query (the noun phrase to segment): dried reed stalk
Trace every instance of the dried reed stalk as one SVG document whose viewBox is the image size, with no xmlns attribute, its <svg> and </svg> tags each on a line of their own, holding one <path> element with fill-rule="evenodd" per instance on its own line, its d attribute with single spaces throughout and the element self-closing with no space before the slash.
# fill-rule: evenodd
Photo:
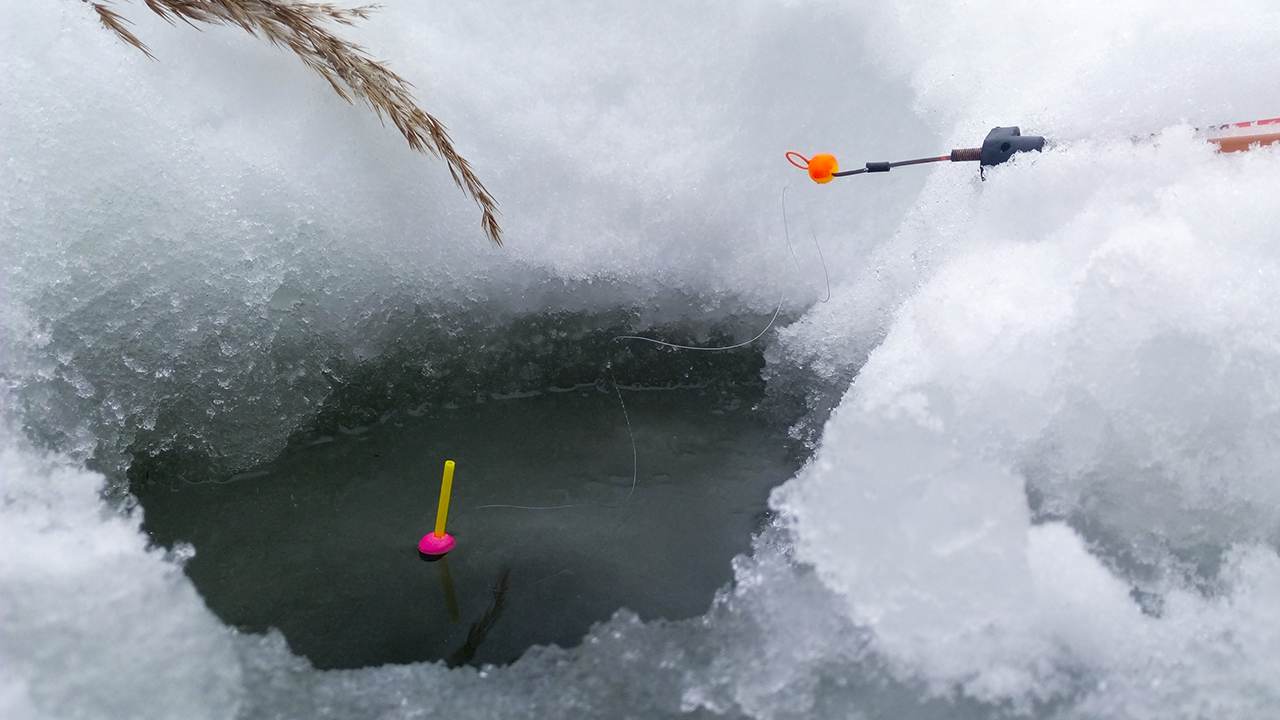
<svg viewBox="0 0 1280 720">
<path fill-rule="evenodd" d="M 372 59 L 364 48 L 335 35 L 325 25 L 330 22 L 351 26 L 355 21 L 367 18 L 374 5 L 346 8 L 327 3 L 304 0 L 142 0 L 148 8 L 173 25 L 179 19 L 189 24 L 200 23 L 237 26 L 295 53 L 306 65 L 323 77 L 340 97 L 352 104 L 362 100 L 381 118 L 391 120 L 413 150 L 432 154 L 446 162 L 454 182 L 472 197 L 482 211 L 482 228 L 491 241 L 501 246 L 501 229 L 497 221 L 497 204 L 463 157 L 457 153 L 443 124 L 415 104 L 408 82 L 380 62 Z M 110 8 L 111 0 L 82 0 L 92 6 L 104 27 L 154 59 L 148 47 L 124 26 L 129 22 Z"/>
</svg>

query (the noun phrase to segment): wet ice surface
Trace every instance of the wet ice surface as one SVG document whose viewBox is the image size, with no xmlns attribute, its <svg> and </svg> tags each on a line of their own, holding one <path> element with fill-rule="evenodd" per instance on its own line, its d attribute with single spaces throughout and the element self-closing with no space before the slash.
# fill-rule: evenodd
<svg viewBox="0 0 1280 720">
<path fill-rule="evenodd" d="M 151 479 L 135 489 L 145 508 L 145 529 L 157 544 L 192 543 L 197 553 L 185 568 L 211 609 L 228 624 L 253 632 L 279 627 L 294 650 L 320 668 L 346 668 L 442 659 L 452 664 L 510 663 L 532 644 L 576 645 L 591 625 L 625 606 L 646 619 L 680 619 L 705 613 L 716 591 L 732 578 L 730 559 L 750 548 L 750 535 L 765 514 L 768 490 L 796 472 L 784 436 L 752 417 L 751 401 L 724 387 L 654 391 L 621 390 L 626 410 L 610 384 L 403 415 L 368 429 L 293 445 L 271 464 L 228 478 Z M 458 462 L 448 528 L 459 544 L 441 563 L 424 563 L 415 544 L 433 525 L 443 460 Z M 629 415 L 637 459 L 634 491 Z M 556 508 L 535 510 L 494 505 Z"/>
</svg>

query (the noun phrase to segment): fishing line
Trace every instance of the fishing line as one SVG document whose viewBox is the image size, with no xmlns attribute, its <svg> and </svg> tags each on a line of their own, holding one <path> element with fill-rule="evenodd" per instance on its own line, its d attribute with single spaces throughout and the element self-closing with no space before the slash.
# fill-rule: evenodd
<svg viewBox="0 0 1280 720">
<path fill-rule="evenodd" d="M 599 507 L 609 509 L 618 509 L 625 506 L 630 500 L 634 493 L 638 483 L 638 452 L 628 411 L 623 398 L 612 367 L 612 363 L 606 363 L 606 367 L 609 371 L 612 382 L 622 410 L 629 438 L 633 459 L 633 473 L 631 486 L 627 496 L 620 504 L 610 505 L 598 503 L 580 503 L 552 506 L 528 506 L 501 504 L 474 505 L 473 509 L 493 509 L 498 508 L 528 510 L 550 510 L 567 509 L 577 507 Z"/>
<path fill-rule="evenodd" d="M 578 503 L 550 506 L 531 506 L 508 504 L 490 504 L 475 506 L 472 509 L 507 509 L 531 511 L 550 511 L 584 507 L 595 507 L 613 510 L 625 509 L 629 504 L 638 486 L 638 450 L 629 413 L 611 362 L 605 363 L 623 414 L 632 453 L 632 482 L 626 497 L 619 503 L 612 505 L 597 503 Z M 637 340 L 672 349 L 709 352 L 733 350 L 751 345 L 765 335 L 775 324 L 787 297 L 784 290 L 769 321 L 762 330 L 749 340 L 727 346 L 712 347 L 681 345 L 643 336 L 622 335 L 611 338 L 610 343 L 623 340 Z M 802 281 L 813 290 L 804 279 L 804 273 L 790 239 L 786 205 L 787 193 L 791 187 L 785 186 L 782 193 L 782 209 L 785 242 L 794 265 Z M 585 560 L 572 566 L 518 587 L 508 587 L 507 592 L 521 592 L 560 576 L 570 573 L 586 564 Z M 829 272 L 816 233 L 810 224 L 811 234 L 823 269 L 826 288 L 825 297 L 818 297 L 819 301 L 825 303 L 831 298 Z M 635 515 L 632 511 L 615 524 L 603 544 L 607 545 L 613 543 L 620 529 Z"/>
<path fill-rule="evenodd" d="M 750 345 L 764 335 L 772 327 L 778 316 L 785 299 L 785 294 L 780 299 L 776 309 L 768 324 L 759 334 L 747 341 L 733 345 L 720 347 L 705 347 L 680 345 L 642 336 L 625 335 L 613 337 L 610 342 L 621 340 L 639 340 L 649 342 L 661 346 L 684 350 L 701 351 L 722 351 L 736 349 Z"/>
<path fill-rule="evenodd" d="M 613 505 L 597 503 L 581 503 L 558 506 L 539 506 L 491 505 L 476 506 L 472 509 L 497 508 L 504 508 L 526 510 L 556 510 L 577 507 L 596 507 L 614 510 L 625 509 L 631 501 L 638 484 L 638 452 L 633 429 L 629 414 L 611 363 L 607 361 L 606 365 L 622 410 L 631 448 L 632 460 L 632 480 L 628 494 L 620 503 Z M 587 561 L 583 561 L 534 581 L 517 587 L 509 587 L 506 592 L 517 592 L 527 590 L 537 585 L 573 571 L 585 565 Z M 606 546 L 613 542 L 618 532 L 636 513 L 632 512 L 617 522 L 601 545 Z"/>
<path fill-rule="evenodd" d="M 638 481 L 638 452 L 628 411 L 610 361 L 606 365 L 624 416 L 633 455 L 633 474 L 631 488 L 626 498 L 619 505 L 604 505 L 596 503 L 578 503 L 550 506 L 531 506 L 508 504 L 489 504 L 476 506 L 472 509 L 509 509 L 535 511 L 561 510 L 582 507 L 598 507 L 617 509 L 626 505 L 634 494 Z M 748 346 L 758 340 L 772 328 L 786 299 L 785 291 L 765 328 L 749 340 L 729 346 L 709 347 L 681 345 L 642 336 L 628 335 L 614 336 L 609 342 L 624 340 L 638 340 L 675 349 L 697 351 L 726 351 Z M 782 190 L 782 212 L 784 224 L 784 239 L 795 268 L 803 281 L 804 274 L 789 236 L 789 225 L 786 206 L 787 194 L 790 189 L 789 185 Z M 810 224 L 810 229 L 823 270 L 826 287 L 825 297 L 817 298 L 824 303 L 830 300 L 831 292 L 828 268 L 815 232 Z"/>
<path fill-rule="evenodd" d="M 474 506 L 472 509 L 509 509 L 532 510 L 552 510 L 565 509 L 585 506 L 586 504 L 579 503 L 573 504 L 553 506 L 530 506 L 499 504 L 490 504 Z"/>
<path fill-rule="evenodd" d="M 804 274 L 789 238 L 789 232 L 786 207 L 786 198 L 790 185 L 783 188 L 782 203 L 782 209 L 784 224 L 784 236 L 794 264 L 803 281 L 808 285 L 808 281 L 804 279 Z M 823 303 L 828 302 L 831 296 L 830 280 L 826 263 L 811 222 L 809 228 L 823 269 L 826 286 L 826 298 L 819 297 L 818 300 Z"/>
<path fill-rule="evenodd" d="M 631 446 L 633 458 L 633 475 L 631 488 L 627 496 L 619 507 L 625 506 L 630 500 L 635 491 L 638 481 L 638 453 L 629 414 L 624 401 L 613 370 L 611 361 L 605 365 L 609 370 L 614 387 L 621 406 L 626 424 Z"/>
<path fill-rule="evenodd" d="M 578 503 L 550 506 L 531 506 L 508 504 L 489 504 L 476 506 L 472 509 L 508 509 L 538 511 L 546 511 L 568 509 L 579 507 L 600 507 L 615 509 L 626 505 L 634 494 L 638 481 L 638 453 L 628 411 L 610 361 L 605 365 L 609 371 L 611 380 L 624 415 L 633 454 L 633 474 L 631 490 L 620 505 L 605 505 L 594 503 Z M 736 349 L 750 345 L 763 336 L 775 323 L 786 297 L 784 292 L 767 326 L 751 339 L 734 345 L 718 347 L 705 347 L 681 345 L 642 336 L 627 335 L 615 336 L 609 342 L 624 340 L 639 340 L 674 349 L 698 351 L 722 351 Z M 803 279 L 803 272 L 790 239 L 786 207 L 786 197 L 790 187 L 785 186 L 782 195 L 782 210 L 784 225 L 784 238 L 793 263 Z M 810 227 L 823 269 L 826 283 L 826 297 L 818 299 L 825 304 L 830 298 L 830 284 L 828 270 L 816 235 Z"/>
<path fill-rule="evenodd" d="M 712 347 L 680 345 L 643 336 L 629 335 L 615 336 L 610 342 L 621 340 L 639 340 L 674 349 L 710 352 L 732 350 L 748 346 L 761 338 L 772 328 L 787 297 L 784 291 L 774 312 L 765 328 L 749 340 L 729 346 Z M 789 232 L 786 208 L 786 195 L 790 187 L 785 186 L 782 195 L 782 211 L 784 223 L 784 236 L 787 247 L 802 281 L 809 285 L 804 279 L 804 274 L 789 238 Z M 826 284 L 826 297 L 818 299 L 825 304 L 830 298 L 831 290 L 828 269 L 815 233 L 810 225 L 811 232 L 822 265 Z"/>
</svg>

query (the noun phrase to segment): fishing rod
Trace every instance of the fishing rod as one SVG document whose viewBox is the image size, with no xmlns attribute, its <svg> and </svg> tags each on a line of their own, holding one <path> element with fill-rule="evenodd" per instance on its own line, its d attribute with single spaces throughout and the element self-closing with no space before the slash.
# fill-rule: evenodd
<svg viewBox="0 0 1280 720">
<path fill-rule="evenodd" d="M 947 155 L 892 162 L 867 162 L 864 167 L 853 170 L 840 171 L 836 158 L 832 155 L 824 153 L 808 158 L 794 151 L 788 151 L 785 156 L 791 164 L 807 172 L 816 183 L 825 184 L 836 178 L 862 174 L 890 172 L 892 168 L 940 162 L 979 162 L 982 173 L 988 167 L 1002 164 L 1018 153 L 1042 151 L 1047 141 L 1042 136 L 1022 135 L 1019 127 L 994 127 L 988 134 L 980 147 L 954 149 Z M 1217 145 L 1220 152 L 1237 152 L 1280 143 L 1280 117 L 1266 120 L 1211 126 L 1196 131 L 1215 136 L 1206 138 L 1207 142 Z"/>
</svg>

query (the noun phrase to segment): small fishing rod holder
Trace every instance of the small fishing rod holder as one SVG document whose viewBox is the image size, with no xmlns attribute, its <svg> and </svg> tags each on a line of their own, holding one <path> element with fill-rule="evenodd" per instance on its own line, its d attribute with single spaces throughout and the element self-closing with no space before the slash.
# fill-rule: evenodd
<svg viewBox="0 0 1280 720">
<path fill-rule="evenodd" d="M 982 168 L 998 165 L 1007 161 L 1016 153 L 1042 150 L 1046 141 L 1042 136 L 1021 135 L 1020 128 L 1014 127 L 994 127 L 986 137 L 981 147 L 953 149 L 949 155 L 894 162 L 867 162 L 865 167 L 853 170 L 831 173 L 831 177 L 842 177 L 860 174 L 888 172 L 893 168 L 905 166 L 938 162 L 979 162 Z"/>
<path fill-rule="evenodd" d="M 893 162 L 867 162 L 863 168 L 839 172 L 837 160 L 830 154 L 819 154 L 810 159 L 793 151 L 785 153 L 788 161 L 798 168 L 807 170 L 811 178 L 820 184 L 830 182 L 833 178 L 872 173 L 883 173 L 899 167 L 939 162 L 979 162 L 982 169 L 1004 163 L 1017 153 L 1043 150 L 1046 139 L 1040 136 L 1022 135 L 1019 127 L 994 127 L 988 134 L 981 147 L 953 149 L 948 155 Z"/>
<path fill-rule="evenodd" d="M 985 168 L 1006 163 L 1014 154 L 1043 150 L 1046 143 L 1044 136 L 1021 135 L 1020 128 L 1014 127 L 994 127 L 986 137 L 981 147 L 953 149 L 948 155 L 893 162 L 867 162 L 864 167 L 852 170 L 840 171 L 835 157 L 824 153 L 807 158 L 793 151 L 786 152 L 786 157 L 794 166 L 807 171 L 815 182 L 824 184 L 835 178 L 862 174 L 887 172 L 897 167 L 940 162 L 978 162 L 985 178 Z M 1206 140 L 1216 146 L 1220 152 L 1237 152 L 1280 144 L 1280 118 L 1270 119 L 1200 128 L 1196 131 L 1211 134 Z"/>
</svg>

